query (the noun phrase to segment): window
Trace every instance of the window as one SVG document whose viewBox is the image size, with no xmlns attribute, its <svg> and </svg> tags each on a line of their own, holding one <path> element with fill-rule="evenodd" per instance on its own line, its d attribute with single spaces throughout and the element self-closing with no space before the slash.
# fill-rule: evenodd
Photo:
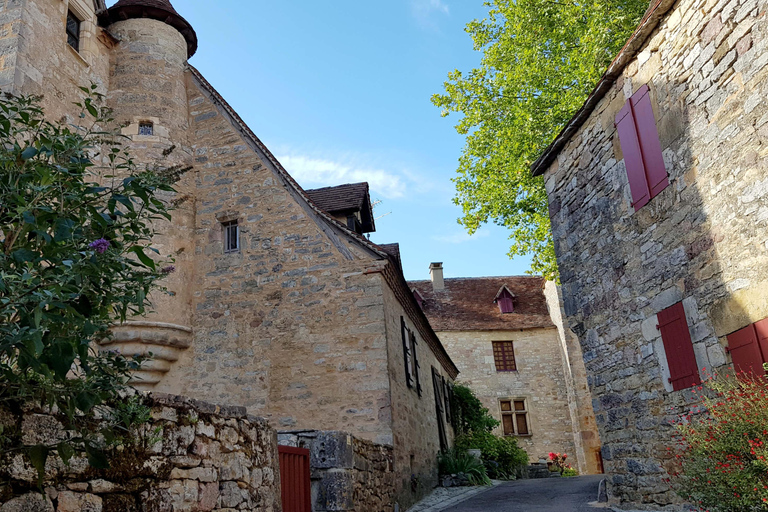
<svg viewBox="0 0 768 512">
<path fill-rule="evenodd" d="M 69 45 L 75 50 L 79 52 L 80 48 L 80 30 L 81 20 L 74 14 L 70 11 L 68 11 L 66 23 L 66 31 Z"/>
<path fill-rule="evenodd" d="M 516 371 L 516 365 L 513 342 L 509 341 L 492 341 L 494 359 L 497 372 L 507 372 Z"/>
<path fill-rule="evenodd" d="M 153 126 L 153 122 L 143 121 L 139 123 L 139 135 L 145 135 L 150 136 L 154 134 Z"/>
<path fill-rule="evenodd" d="M 632 204 L 636 211 L 640 209 L 669 185 L 668 175 L 664 164 L 661 146 L 650 99 L 649 87 L 645 84 L 631 97 L 617 115 L 615 121 L 623 154 L 632 196 Z"/>
<path fill-rule="evenodd" d="M 417 356 L 417 342 L 415 333 L 406 327 L 404 317 L 401 317 L 401 328 L 403 344 L 405 369 L 406 383 L 409 388 L 415 388 L 419 396 L 423 395 L 419 377 L 419 364 Z"/>
<path fill-rule="evenodd" d="M 675 391 L 684 389 L 701 384 L 698 368 L 683 304 L 680 302 L 658 313 L 658 329 L 660 330 L 670 374 L 669 381 Z"/>
<path fill-rule="evenodd" d="M 432 366 L 432 375 L 434 395 L 435 397 L 436 413 L 441 451 L 447 450 L 448 445 L 448 441 L 446 433 L 446 428 L 444 418 L 444 411 L 445 403 L 443 395 L 442 381 L 442 377 L 436 369 Z"/>
<path fill-rule="evenodd" d="M 522 398 L 518 399 L 506 400 L 500 400 L 500 405 L 502 416 L 502 426 L 504 435 L 513 435 L 524 436 L 531 435 L 530 433 L 526 400 Z"/>
<path fill-rule="evenodd" d="M 756 376 L 761 376 L 765 374 L 762 364 L 768 361 L 768 318 L 750 325 L 727 336 L 728 346 L 726 350 L 731 354 L 734 369 L 739 372 L 750 373 Z"/>
<path fill-rule="evenodd" d="M 509 313 L 513 313 L 514 309 L 515 295 L 504 285 L 498 292 L 494 301 L 498 306 L 500 311 L 502 314 Z"/>
<path fill-rule="evenodd" d="M 222 225 L 224 232 L 224 252 L 229 253 L 238 252 L 240 248 L 239 241 L 239 232 L 238 221 L 235 220 L 222 223 Z"/>
</svg>

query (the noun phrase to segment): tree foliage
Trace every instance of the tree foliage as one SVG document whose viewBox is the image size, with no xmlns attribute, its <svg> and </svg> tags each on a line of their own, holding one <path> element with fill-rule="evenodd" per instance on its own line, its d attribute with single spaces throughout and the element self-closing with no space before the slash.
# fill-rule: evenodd
<svg viewBox="0 0 768 512">
<path fill-rule="evenodd" d="M 158 192 L 173 192 L 172 183 L 179 170 L 175 168 L 160 172 L 138 168 L 120 144 L 119 131 L 104 128 L 112 123 L 108 110 L 101 106 L 102 97 L 91 88 L 85 88 L 79 125 L 58 125 L 47 121 L 36 97 L 0 97 L 0 407 L 18 413 L 22 407 L 42 407 L 60 414 L 69 436 L 53 446 L 25 446 L 21 436 L 7 427 L 2 432 L 0 451 L 25 450 L 38 470 L 42 470 L 49 452 L 55 449 L 65 462 L 78 451 L 85 451 L 94 467 L 107 464 L 101 449 L 132 421 L 145 415 L 140 409 L 117 417 L 112 426 L 93 433 L 93 419 L 104 414 L 99 408 L 120 402 L 129 372 L 137 367 L 141 361 L 115 353 L 102 353 L 94 348 L 95 340 L 109 335 L 109 326 L 146 312 L 149 295 L 165 272 L 151 255 L 156 222 L 170 217 L 168 204 L 158 197 Z"/>
<path fill-rule="evenodd" d="M 457 384 L 453 389 L 452 410 L 453 424 L 456 435 L 468 434 L 474 432 L 490 432 L 500 424 L 482 404 L 471 389 L 466 386 Z"/>
<path fill-rule="evenodd" d="M 490 0 L 488 19 L 471 21 L 466 28 L 473 40 L 475 50 L 483 52 L 481 66 L 465 74 L 458 70 L 453 71 L 444 85 L 446 94 L 433 95 L 432 101 L 447 117 L 452 111 L 462 115 L 455 129 L 467 138 L 455 181 L 457 193 L 454 201 L 463 208 L 464 215 L 459 221 L 472 235 L 483 223 L 492 222 L 510 228 L 512 245 L 508 256 L 532 254 L 532 271 L 553 279 L 558 276 L 543 180 L 531 176 L 529 167 L 583 103 L 607 66 L 629 37 L 648 6 L 648 0 L 596 0 L 588 2 L 541 0 Z"/>
</svg>

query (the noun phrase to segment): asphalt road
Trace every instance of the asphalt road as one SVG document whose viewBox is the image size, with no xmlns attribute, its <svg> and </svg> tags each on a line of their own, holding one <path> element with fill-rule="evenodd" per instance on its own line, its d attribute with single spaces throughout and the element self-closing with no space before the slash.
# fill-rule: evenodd
<svg viewBox="0 0 768 512">
<path fill-rule="evenodd" d="M 443 511 L 444 512 L 594 512 L 597 510 L 587 504 L 596 501 L 599 483 L 603 475 L 578 477 L 520 480 L 506 483 L 478 495 Z"/>
</svg>

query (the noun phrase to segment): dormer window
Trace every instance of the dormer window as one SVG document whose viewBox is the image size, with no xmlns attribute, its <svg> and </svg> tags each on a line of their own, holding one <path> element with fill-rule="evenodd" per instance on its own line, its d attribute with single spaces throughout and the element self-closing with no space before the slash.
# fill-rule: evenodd
<svg viewBox="0 0 768 512">
<path fill-rule="evenodd" d="M 514 313 L 514 307 L 516 296 L 504 285 L 498 292 L 494 301 L 498 306 L 501 313 L 503 314 L 510 313 Z"/>
<path fill-rule="evenodd" d="M 79 52 L 80 48 L 80 31 L 81 21 L 75 14 L 70 11 L 68 11 L 66 23 L 66 30 L 68 41 L 68 43 L 74 50 Z"/>
<path fill-rule="evenodd" d="M 139 123 L 139 135 L 151 136 L 154 135 L 154 126 L 152 122 L 147 121 L 143 121 Z"/>
</svg>

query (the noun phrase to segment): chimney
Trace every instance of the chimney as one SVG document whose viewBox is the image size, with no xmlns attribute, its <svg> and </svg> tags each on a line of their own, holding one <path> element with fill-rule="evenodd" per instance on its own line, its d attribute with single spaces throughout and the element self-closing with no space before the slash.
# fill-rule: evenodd
<svg viewBox="0 0 768 512">
<path fill-rule="evenodd" d="M 434 262 L 436 263 L 431 263 L 429 268 L 430 270 L 431 279 L 434 291 L 441 291 L 445 289 L 443 273 L 443 266 L 442 262 Z"/>
</svg>

